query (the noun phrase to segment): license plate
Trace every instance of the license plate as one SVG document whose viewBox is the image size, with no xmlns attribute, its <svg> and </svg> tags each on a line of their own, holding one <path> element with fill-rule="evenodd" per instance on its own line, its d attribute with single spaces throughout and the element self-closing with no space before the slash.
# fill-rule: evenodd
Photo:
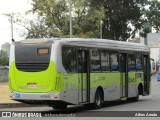
<svg viewBox="0 0 160 120">
<path fill-rule="evenodd" d="M 37 84 L 35 83 L 27 83 L 27 86 L 30 88 L 36 88 L 37 86 Z"/>
</svg>

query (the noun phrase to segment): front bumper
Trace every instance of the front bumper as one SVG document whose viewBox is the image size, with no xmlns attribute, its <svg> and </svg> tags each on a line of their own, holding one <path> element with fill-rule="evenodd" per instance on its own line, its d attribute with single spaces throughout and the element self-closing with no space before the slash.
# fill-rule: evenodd
<svg viewBox="0 0 160 120">
<path fill-rule="evenodd" d="M 37 100 L 41 100 L 39 101 L 43 100 L 41 101 L 50 100 L 54 100 L 52 101 L 57 100 L 63 100 L 62 97 L 62 93 L 60 92 L 56 94 L 52 92 L 44 93 L 25 93 L 14 91 L 11 93 L 10 94 L 10 98 L 13 100 L 18 100 L 16 101 L 21 100 L 34 100 L 32 101 Z"/>
</svg>

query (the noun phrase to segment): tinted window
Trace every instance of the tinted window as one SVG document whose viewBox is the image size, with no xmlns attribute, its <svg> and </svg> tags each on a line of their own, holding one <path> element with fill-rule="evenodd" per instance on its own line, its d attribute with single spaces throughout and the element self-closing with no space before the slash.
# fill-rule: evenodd
<svg viewBox="0 0 160 120">
<path fill-rule="evenodd" d="M 101 53 L 101 70 L 104 71 L 110 71 L 109 64 L 109 52 L 104 50 L 102 50 Z"/>
<path fill-rule="evenodd" d="M 77 66 L 76 61 L 76 48 L 70 47 L 63 47 L 62 50 L 62 61 L 63 65 L 67 72 L 76 72 L 77 70 L 76 64 Z"/>
<path fill-rule="evenodd" d="M 118 54 L 116 53 L 111 53 L 110 56 L 111 70 L 112 71 L 119 71 L 118 57 Z"/>
<path fill-rule="evenodd" d="M 100 55 L 99 50 L 92 50 L 91 53 L 91 70 L 94 71 L 101 71 L 100 64 Z"/>
<path fill-rule="evenodd" d="M 16 68 L 21 71 L 30 72 L 36 72 L 46 70 L 48 68 L 50 59 L 51 45 L 53 44 L 15 44 L 15 56 Z M 39 54 L 38 52 L 39 48 L 40 50 L 44 49 L 42 50 L 47 50 L 47 53 Z"/>
<path fill-rule="evenodd" d="M 135 71 L 136 70 L 135 65 L 135 56 L 133 55 L 129 55 L 128 58 L 128 67 L 129 71 Z"/>
<path fill-rule="evenodd" d="M 50 57 L 50 53 L 51 45 L 47 44 L 37 44 L 39 45 L 35 44 L 37 45 L 33 44 L 18 44 L 16 45 L 15 46 L 15 55 L 16 63 L 28 63 L 32 62 L 37 63 L 49 63 Z M 40 49 L 47 49 L 48 51 L 48 53 L 46 54 L 39 54 L 38 51 Z"/>
<path fill-rule="evenodd" d="M 136 70 L 143 70 L 142 65 L 142 58 L 141 54 L 136 54 Z"/>
</svg>

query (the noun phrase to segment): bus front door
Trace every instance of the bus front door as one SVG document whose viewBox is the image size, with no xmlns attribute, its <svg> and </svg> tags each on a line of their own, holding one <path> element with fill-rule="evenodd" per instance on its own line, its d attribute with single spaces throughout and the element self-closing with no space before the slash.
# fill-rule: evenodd
<svg viewBox="0 0 160 120">
<path fill-rule="evenodd" d="M 78 53 L 78 76 L 79 92 L 79 103 L 82 103 L 89 102 L 90 98 L 90 85 L 89 70 L 89 51 L 83 50 L 79 50 Z"/>
<path fill-rule="evenodd" d="M 120 94 L 122 101 L 124 99 L 125 100 L 127 98 L 128 94 L 128 85 L 127 80 L 128 76 L 127 67 L 127 54 L 123 53 L 121 53 L 120 55 L 119 53 L 120 59 L 120 70 L 121 74 L 120 89 Z"/>
</svg>

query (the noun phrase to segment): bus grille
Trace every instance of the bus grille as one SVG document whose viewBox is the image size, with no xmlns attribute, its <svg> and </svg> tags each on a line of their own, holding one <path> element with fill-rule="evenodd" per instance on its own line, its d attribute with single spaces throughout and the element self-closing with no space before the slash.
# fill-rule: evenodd
<svg viewBox="0 0 160 120">
<path fill-rule="evenodd" d="M 49 65 L 49 63 L 16 63 L 16 66 L 18 70 L 26 72 L 36 72 L 43 71 L 47 69 Z"/>
</svg>

